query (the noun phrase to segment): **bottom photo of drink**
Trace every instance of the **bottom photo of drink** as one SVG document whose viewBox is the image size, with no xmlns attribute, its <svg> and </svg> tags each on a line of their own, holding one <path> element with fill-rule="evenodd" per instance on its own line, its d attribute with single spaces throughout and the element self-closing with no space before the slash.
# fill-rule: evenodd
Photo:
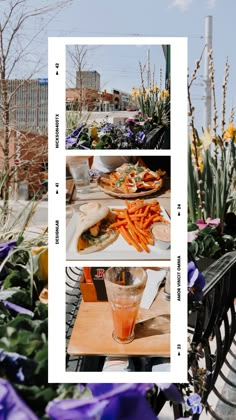
<svg viewBox="0 0 236 420">
<path fill-rule="evenodd" d="M 66 267 L 66 371 L 88 371 L 92 372 L 103 371 L 115 371 L 124 372 L 141 371 L 166 372 L 170 371 L 170 268 L 166 267 Z"/>
</svg>

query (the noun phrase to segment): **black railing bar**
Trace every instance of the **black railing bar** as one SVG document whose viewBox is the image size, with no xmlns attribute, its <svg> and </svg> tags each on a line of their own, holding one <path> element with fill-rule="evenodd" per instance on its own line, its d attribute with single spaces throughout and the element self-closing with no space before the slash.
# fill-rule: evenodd
<svg viewBox="0 0 236 420">
<path fill-rule="evenodd" d="M 77 360 L 76 371 L 80 371 L 80 368 L 82 364 L 82 358 L 80 355 L 80 358 L 79 356 Z"/>
<path fill-rule="evenodd" d="M 67 265 L 66 269 L 66 273 L 67 275 L 70 271 L 71 272 L 76 275 L 81 272 L 82 272 L 82 268 L 76 267 L 70 267 L 72 266 L 68 267 Z"/>
<path fill-rule="evenodd" d="M 218 305 L 220 298 L 220 294 L 219 285 L 217 285 L 212 292 L 215 295 L 211 296 L 209 294 L 205 297 L 206 301 L 206 305 L 205 311 L 208 311 L 208 317 L 207 315 L 208 322 L 205 328 L 205 330 L 202 337 L 203 342 L 204 342 L 209 339 L 216 324 L 218 316 Z"/>
<path fill-rule="evenodd" d="M 71 311 L 67 311 L 66 314 L 66 315 L 71 316 L 75 315 L 74 314 L 73 308 Z"/>
<path fill-rule="evenodd" d="M 223 321 L 224 329 L 223 349 L 223 359 L 225 359 L 228 352 L 230 348 L 232 342 L 230 339 L 230 329 L 227 312 L 224 317 Z M 222 357 L 222 354 L 221 355 Z"/>
<path fill-rule="evenodd" d="M 67 356 L 69 356 L 70 362 L 77 362 L 78 361 L 78 357 L 74 357 L 69 355 L 68 353 Z"/>
<path fill-rule="evenodd" d="M 217 413 L 213 410 L 211 406 L 209 406 L 208 409 L 208 411 L 215 420 L 222 420 L 222 417 L 219 417 Z"/>
<path fill-rule="evenodd" d="M 66 290 L 66 295 L 71 297 L 75 297 L 79 299 L 80 295 L 80 292 L 79 294 L 77 290 L 77 294 L 75 293 L 71 293 L 67 291 Z"/>
<path fill-rule="evenodd" d="M 236 403 L 234 404 L 233 402 L 229 401 L 224 397 L 223 396 L 217 389 L 214 385 L 213 390 L 214 392 L 219 399 L 227 405 L 232 406 L 230 407 L 236 408 Z"/>
<path fill-rule="evenodd" d="M 236 263 L 236 251 L 232 252 L 230 252 L 221 257 L 220 260 L 215 261 L 208 269 L 203 272 L 204 275 L 207 280 L 207 284 L 203 290 L 203 295 L 205 296 L 215 285 Z M 215 268 L 218 268 L 219 267 L 218 273 L 217 271 L 215 271 Z"/>
<path fill-rule="evenodd" d="M 234 388 L 236 388 L 236 384 L 232 382 L 232 381 L 228 379 L 228 376 L 227 378 L 221 370 L 219 374 L 222 379 L 229 385 Z"/>
<path fill-rule="evenodd" d="M 68 285 L 79 284 L 80 280 L 80 278 L 83 276 L 76 275 L 76 278 L 73 278 L 66 276 L 67 277 L 66 279 L 66 283 L 67 281 Z"/>
<path fill-rule="evenodd" d="M 79 300 L 80 302 L 80 297 L 73 297 L 72 295 L 72 300 L 70 296 L 68 300 L 66 303 L 67 306 L 69 307 L 69 306 L 73 307 L 78 304 Z"/>
<path fill-rule="evenodd" d="M 70 326 L 73 322 L 73 317 L 74 319 L 73 315 L 67 315 L 66 319 L 67 323 L 70 323 Z"/>
<path fill-rule="evenodd" d="M 216 340 L 216 345 L 215 360 L 215 364 L 213 372 L 212 380 L 212 384 L 211 389 L 213 389 L 213 387 L 215 384 L 219 373 L 224 363 L 224 361 L 222 357 L 221 350 L 223 345 L 221 333 L 219 326 L 216 326 L 214 329 Z"/>
<path fill-rule="evenodd" d="M 208 373 L 206 379 L 205 391 L 204 392 L 202 397 L 202 401 L 205 403 L 207 400 L 212 388 L 212 379 L 214 370 L 215 362 L 212 357 L 212 353 L 211 348 L 209 342 L 204 346 L 204 353 L 205 359 L 206 369 Z"/>
<path fill-rule="evenodd" d="M 236 358 L 236 354 L 234 353 L 233 352 L 230 348 L 229 353 L 235 360 Z"/>
<path fill-rule="evenodd" d="M 219 333 L 215 327 L 215 333 L 216 347 L 215 354 L 212 353 L 209 342 L 206 343 L 206 346 L 204 346 L 206 368 L 209 373 L 207 376 L 206 381 L 206 385 L 205 387 L 206 389 L 202 397 L 202 402 L 204 403 L 206 402 L 211 391 L 217 379 L 218 373 L 221 367 L 221 365 L 219 355 L 219 350 L 217 350 L 219 346 L 219 342 L 221 341 L 221 337 Z"/>
<path fill-rule="evenodd" d="M 71 313 L 72 310 L 73 312 L 76 306 L 77 308 L 77 303 L 70 303 L 68 306 L 66 314 L 67 313 Z M 70 309 L 69 307 L 70 305 Z"/>
<path fill-rule="evenodd" d="M 82 275 L 83 269 L 82 267 L 69 267 L 71 272 L 76 275 Z M 76 270 L 78 271 L 73 271 Z"/>
<path fill-rule="evenodd" d="M 74 287 L 79 287 L 79 282 L 73 282 L 76 284 L 72 284 L 74 285 L 68 283 L 67 281 L 66 284 L 67 288 L 72 289 L 76 288 Z"/>
<path fill-rule="evenodd" d="M 226 366 L 227 365 L 230 370 L 236 374 L 236 369 L 233 368 L 231 364 L 226 357 L 225 362 Z"/>
<path fill-rule="evenodd" d="M 67 312 L 72 311 L 74 311 L 75 308 L 77 308 L 77 302 L 73 303 L 71 303 L 67 305 Z"/>
<path fill-rule="evenodd" d="M 69 274 L 70 273 L 66 273 L 67 278 L 66 280 L 70 285 L 70 281 L 73 285 L 75 283 L 79 283 L 80 279 L 82 275 L 82 273 L 80 274 L 75 274 L 73 278 L 71 275 L 71 273 Z"/>
</svg>

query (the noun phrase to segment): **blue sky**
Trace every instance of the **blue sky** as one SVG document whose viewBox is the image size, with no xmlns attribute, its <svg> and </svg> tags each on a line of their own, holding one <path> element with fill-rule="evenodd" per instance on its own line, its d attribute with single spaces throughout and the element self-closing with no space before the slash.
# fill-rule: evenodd
<svg viewBox="0 0 236 420">
<path fill-rule="evenodd" d="M 37 75 L 44 78 L 47 74 L 47 36 L 54 36 L 177 36 L 187 36 L 189 41 L 189 54 L 188 61 L 191 74 L 195 61 L 200 55 L 204 46 L 204 24 L 205 16 L 213 15 L 213 44 L 216 73 L 217 99 L 219 110 L 221 106 L 221 86 L 224 74 L 225 59 L 228 55 L 230 66 L 230 80 L 228 92 L 228 112 L 232 104 L 236 105 L 236 59 L 234 42 L 235 38 L 235 28 L 236 4 L 235 0 L 121 0 L 117 2 L 109 0 L 74 0 L 72 4 L 65 8 L 52 19 L 48 17 L 49 25 L 41 33 L 35 45 L 35 51 L 39 57 L 40 52 L 44 59 L 41 60 L 42 66 Z M 202 63 L 197 82 L 192 92 L 199 119 L 201 119 L 202 107 L 203 85 L 202 80 L 204 63 Z M 40 19 L 29 23 L 29 37 L 32 30 L 40 31 L 45 22 Z M 126 70 L 132 65 L 127 59 L 127 65 L 123 59 L 121 69 Z M 111 63 L 116 64 L 117 55 L 114 49 L 114 54 L 110 58 Z M 110 79 L 108 73 L 104 78 L 104 85 L 108 83 Z M 35 0 L 28 0 L 35 7 Z M 47 0 L 42 0 L 40 4 L 47 4 Z M 104 67 L 104 71 L 109 68 L 108 63 Z M 24 69 L 31 65 L 28 61 Z M 93 60 L 97 57 L 97 51 Z M 123 76 L 123 80 L 128 79 Z"/>
<path fill-rule="evenodd" d="M 153 72 L 155 72 L 154 80 L 154 84 L 160 85 L 160 73 L 162 69 L 162 88 L 165 88 L 165 60 L 163 51 L 161 45 L 153 46 L 143 46 L 139 45 L 135 46 L 106 46 L 89 46 L 85 61 L 84 70 L 96 70 L 100 73 L 101 79 L 101 90 L 105 89 L 110 92 L 113 88 L 129 93 L 130 93 L 133 87 L 141 87 L 141 82 L 139 64 L 140 62 L 143 67 L 147 62 L 147 51 L 149 50 L 151 76 L 153 80 Z M 67 67 L 68 71 L 67 76 L 67 87 L 75 87 L 75 73 L 68 55 L 67 62 Z M 144 73 L 144 80 L 147 81 L 147 64 Z M 73 46 L 66 47 L 73 50 Z"/>
<path fill-rule="evenodd" d="M 195 62 L 199 57 L 205 44 L 204 37 L 205 18 L 208 14 L 213 16 L 213 45 L 216 74 L 217 96 L 218 108 L 221 109 L 221 85 L 223 80 L 226 57 L 228 57 L 230 65 L 230 76 L 227 100 L 227 106 L 228 115 L 232 105 L 236 105 L 236 59 L 234 42 L 235 38 L 235 27 L 236 5 L 235 0 L 147 0 L 143 1 L 133 0 L 121 0 L 117 2 L 106 0 L 75 0 L 73 5 L 64 10 L 49 26 L 49 35 L 70 36 L 144 36 L 187 36 L 189 44 L 188 53 L 189 71 L 192 72 Z M 203 76 L 204 62 L 202 63 L 198 78 L 192 91 L 192 95 L 197 112 L 197 118 L 201 121 L 202 107 L 202 98 L 204 94 L 202 76 Z"/>
</svg>

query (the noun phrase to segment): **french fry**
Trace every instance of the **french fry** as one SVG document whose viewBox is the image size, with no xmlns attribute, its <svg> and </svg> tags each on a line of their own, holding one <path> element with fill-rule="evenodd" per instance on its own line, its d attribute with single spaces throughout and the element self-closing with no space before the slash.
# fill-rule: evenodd
<svg viewBox="0 0 236 420">
<path fill-rule="evenodd" d="M 161 216 L 161 211 L 159 203 L 157 200 L 153 200 L 152 202 L 148 203 L 141 199 L 131 201 L 125 200 L 126 208 L 124 209 L 113 209 L 117 217 L 116 222 L 111 225 L 111 229 L 112 228 L 118 229 L 122 236 L 129 245 L 134 246 L 137 251 L 140 252 L 144 251 L 146 252 L 150 252 L 149 245 L 154 245 L 154 239 L 150 229 L 152 224 L 156 222 L 163 222 L 170 223 Z"/>
</svg>

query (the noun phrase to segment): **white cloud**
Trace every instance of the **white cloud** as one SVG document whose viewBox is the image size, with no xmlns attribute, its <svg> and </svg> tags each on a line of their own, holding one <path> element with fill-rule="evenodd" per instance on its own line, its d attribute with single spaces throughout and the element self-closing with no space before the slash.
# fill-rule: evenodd
<svg viewBox="0 0 236 420">
<path fill-rule="evenodd" d="M 207 2 L 207 6 L 209 9 L 213 9 L 216 5 L 216 0 L 208 0 Z"/>
<path fill-rule="evenodd" d="M 170 5 L 173 7 L 178 7 L 181 11 L 185 11 L 188 10 L 188 9 L 191 4 L 193 0 L 173 0 L 172 4 Z M 208 0 L 209 2 L 211 1 L 215 1 L 213 0 Z"/>
</svg>

